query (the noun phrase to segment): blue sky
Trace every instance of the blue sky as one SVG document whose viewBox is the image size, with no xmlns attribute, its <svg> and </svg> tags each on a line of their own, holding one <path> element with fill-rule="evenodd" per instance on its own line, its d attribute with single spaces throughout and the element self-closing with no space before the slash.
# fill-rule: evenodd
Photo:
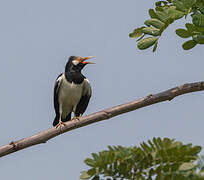
<svg viewBox="0 0 204 180">
<path fill-rule="evenodd" d="M 72 55 L 87 56 L 92 55 L 96 56 L 96 65 L 88 65 L 82 73 L 91 81 L 93 94 L 88 108 L 85 114 L 90 114 L 109 107 L 124 103 L 189 82 L 203 81 L 203 67 L 204 63 L 203 59 L 202 46 L 197 46 L 189 51 L 184 51 L 181 46 L 183 42 L 174 32 L 177 27 L 183 26 L 184 20 L 178 22 L 169 27 L 159 41 L 159 46 L 155 54 L 150 50 L 141 51 L 137 49 L 135 40 L 127 36 L 135 27 L 141 26 L 148 17 L 147 10 L 153 6 L 153 1 L 116 1 L 72 0 L 68 1 L 64 0 L 55 1 L 42 0 L 29 1 L 23 0 L 9 0 L 0 2 L 0 74 L 1 90 L 0 97 L 1 115 L 0 144 L 5 144 L 34 134 L 51 127 L 54 116 L 53 99 L 53 90 L 55 78 L 63 71 L 68 57 Z M 4 157 L 0 159 L 1 179 L 16 179 L 27 180 L 46 179 L 53 180 L 57 179 L 66 180 L 79 179 L 80 172 L 88 167 L 83 163 L 84 159 L 90 156 L 92 152 L 97 152 L 103 150 L 109 145 L 122 145 L 126 146 L 135 145 L 154 137 L 166 137 L 197 145 L 204 146 L 203 137 L 203 131 L 204 123 L 203 119 L 204 95 L 203 91 L 177 97 L 173 101 L 157 104 L 104 121 L 71 131 L 55 138 L 44 144 L 35 146 Z"/>
</svg>

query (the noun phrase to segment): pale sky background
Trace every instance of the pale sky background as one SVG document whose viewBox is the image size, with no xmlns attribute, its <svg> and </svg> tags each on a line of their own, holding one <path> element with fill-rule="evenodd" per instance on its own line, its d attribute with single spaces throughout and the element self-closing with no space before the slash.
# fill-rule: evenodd
<svg viewBox="0 0 204 180">
<path fill-rule="evenodd" d="M 1 88 L 0 97 L 0 112 L 1 116 L 0 139 L 1 145 L 29 136 L 51 127 L 54 116 L 53 99 L 53 90 L 55 78 L 63 71 L 68 57 L 72 55 L 87 56 L 92 55 L 96 56 L 96 65 L 89 65 L 83 70 L 84 74 L 90 81 L 92 85 L 93 95 L 88 108 L 85 114 L 90 114 L 109 107 L 124 103 L 180 85 L 190 82 L 202 81 L 204 76 L 204 60 L 202 51 L 204 46 L 199 45 L 190 51 L 184 51 L 181 46 L 184 41 L 173 32 L 185 22 L 182 20 L 168 28 L 159 41 L 159 46 L 156 53 L 152 53 L 152 49 L 141 51 L 137 49 L 135 39 L 129 39 L 128 34 L 136 27 L 141 26 L 148 17 L 147 10 L 153 6 L 153 1 L 131 0 L 127 1 L 107 0 L 100 1 L 92 0 L 37 0 L 33 1 L 23 0 L 0 0 L 0 75 Z M 204 128 L 203 112 L 204 102 L 204 93 L 201 91 L 176 98 L 172 101 L 157 104 L 104 121 L 80 128 L 59 136 L 49 141 L 45 144 L 39 145 L 11 154 L 0 159 L 0 180 L 10 180 L 14 179 L 25 180 L 47 179 L 52 180 L 79 180 L 80 172 L 88 168 L 83 162 L 85 158 L 90 157 L 91 153 L 104 150 L 109 145 L 122 145 L 126 146 L 135 145 L 154 137 L 166 137 L 197 145 L 204 146 L 203 136 Z"/>
</svg>

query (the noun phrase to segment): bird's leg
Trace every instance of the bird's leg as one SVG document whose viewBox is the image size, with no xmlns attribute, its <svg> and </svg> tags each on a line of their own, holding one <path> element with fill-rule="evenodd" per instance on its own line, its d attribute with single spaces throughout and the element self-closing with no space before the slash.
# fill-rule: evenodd
<svg viewBox="0 0 204 180">
<path fill-rule="evenodd" d="M 61 117 L 61 116 L 60 114 L 59 123 L 54 127 L 58 128 L 59 126 L 62 131 L 62 127 L 65 126 L 64 122 L 62 122 Z"/>
<path fill-rule="evenodd" d="M 79 118 L 83 117 L 82 116 L 82 115 L 81 113 L 78 117 L 74 112 L 74 117 L 71 119 L 74 120 L 79 121 Z"/>
</svg>

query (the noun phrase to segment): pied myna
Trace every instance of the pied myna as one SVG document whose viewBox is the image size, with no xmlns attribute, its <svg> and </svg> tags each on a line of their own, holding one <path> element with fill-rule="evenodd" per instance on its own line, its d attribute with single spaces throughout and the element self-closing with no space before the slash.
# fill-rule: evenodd
<svg viewBox="0 0 204 180">
<path fill-rule="evenodd" d="M 77 119 L 84 113 L 88 105 L 91 95 L 91 88 L 89 80 L 81 73 L 81 70 L 88 64 L 95 64 L 93 63 L 85 60 L 95 57 L 94 56 L 82 57 L 76 56 L 72 56 L 70 57 L 69 57 L 68 61 L 65 67 L 65 72 L 59 75 L 56 80 L 54 88 L 54 105 L 56 116 L 53 122 L 53 126 L 57 126 L 56 127 L 60 126 L 65 122 L 71 120 L 71 115 L 73 111 L 74 113 L 74 118 Z"/>
</svg>

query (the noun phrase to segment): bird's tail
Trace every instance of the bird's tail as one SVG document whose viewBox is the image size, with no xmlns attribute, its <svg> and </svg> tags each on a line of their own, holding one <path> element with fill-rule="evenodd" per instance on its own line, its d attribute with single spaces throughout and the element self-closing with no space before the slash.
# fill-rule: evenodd
<svg viewBox="0 0 204 180">
<path fill-rule="evenodd" d="M 56 115 L 54 121 L 53 122 L 53 126 L 56 126 L 59 122 L 59 116 Z"/>
</svg>

